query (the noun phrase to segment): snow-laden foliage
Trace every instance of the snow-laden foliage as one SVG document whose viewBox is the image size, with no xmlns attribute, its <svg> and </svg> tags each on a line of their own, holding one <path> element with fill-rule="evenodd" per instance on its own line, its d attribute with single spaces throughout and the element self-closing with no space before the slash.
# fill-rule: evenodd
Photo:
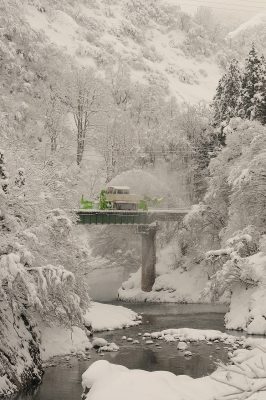
<svg viewBox="0 0 266 400">
<path fill-rule="evenodd" d="M 253 44 L 247 59 L 243 76 L 241 92 L 241 97 L 239 109 L 239 115 L 243 116 L 250 119 L 259 119 L 261 109 L 260 104 L 263 100 L 263 92 L 265 88 L 264 84 L 266 71 L 265 68 L 265 61 L 264 57 L 260 58 Z"/>
<path fill-rule="evenodd" d="M 241 69 L 237 60 L 233 59 L 228 65 L 225 73 L 218 84 L 212 105 L 213 111 L 213 126 L 220 128 L 220 141 L 223 146 L 225 143 L 225 128 L 228 124 L 231 118 L 238 116 L 244 119 L 257 120 L 264 124 L 266 120 L 265 117 L 265 103 L 266 73 L 264 56 L 259 56 L 254 44 L 254 42 L 246 60 L 244 68 Z"/>
<path fill-rule="evenodd" d="M 229 64 L 227 67 L 226 72 L 220 80 L 217 87 L 215 96 L 212 104 L 214 115 L 213 117 L 215 126 L 220 125 L 227 125 L 232 117 L 236 117 L 238 114 L 238 108 L 240 99 L 241 83 L 241 74 L 239 66 L 238 61 L 234 59 Z"/>
<path fill-rule="evenodd" d="M 193 207 L 189 214 L 185 217 L 183 227 L 178 236 L 183 255 L 179 261 L 179 265 L 188 265 L 200 268 L 207 275 L 208 281 L 205 289 L 202 293 L 203 299 L 217 300 L 223 296 L 232 294 L 231 310 L 227 317 L 227 327 L 239 329 L 246 329 L 251 333 L 266 333 L 264 321 L 265 310 L 259 305 L 265 302 L 262 298 L 265 290 L 266 268 L 265 261 L 265 233 L 266 209 L 265 196 L 266 174 L 265 154 L 266 148 L 266 128 L 257 122 L 236 118 L 231 120 L 225 131 L 226 135 L 225 147 L 211 160 L 209 168 L 210 178 L 207 191 L 202 203 Z M 246 299 L 242 308 L 236 298 Z M 243 308 L 243 318 L 238 316 Z"/>
<path fill-rule="evenodd" d="M 7 193 L 1 192 L 0 212 L 1 217 L 0 234 L 0 315 L 1 322 L 0 349 L 0 376 L 5 380 L 5 384 L 1 390 L 1 394 L 10 394 L 31 381 L 37 381 L 41 380 L 40 339 L 37 321 L 41 319 L 46 324 L 59 324 L 66 326 L 78 325 L 83 327 L 82 307 L 88 307 L 88 295 L 83 291 L 81 282 L 77 286 L 77 281 L 73 273 L 63 267 L 57 258 L 61 251 L 65 254 L 67 246 L 71 243 L 70 234 L 72 224 L 70 218 L 60 209 L 48 211 L 41 201 L 36 205 L 28 205 L 29 198 L 23 195 L 24 190 L 28 188 L 28 183 L 26 180 L 23 185 L 8 186 Z M 75 266 L 73 257 L 72 264 L 70 258 L 66 267 L 73 270 Z M 18 178 L 10 173 L 10 182 Z M 72 250 L 79 251 L 72 243 Z"/>
<path fill-rule="evenodd" d="M 226 241 L 226 247 L 218 250 L 211 250 L 206 253 L 204 263 L 210 277 L 209 283 L 203 295 L 211 295 L 213 299 L 217 299 L 227 291 L 232 289 L 237 283 L 247 288 L 257 286 L 262 278 L 258 273 L 250 261 L 249 257 L 255 254 L 259 251 L 259 232 L 254 229 L 255 228 L 250 226 L 241 231 L 235 232 L 234 236 Z"/>
</svg>

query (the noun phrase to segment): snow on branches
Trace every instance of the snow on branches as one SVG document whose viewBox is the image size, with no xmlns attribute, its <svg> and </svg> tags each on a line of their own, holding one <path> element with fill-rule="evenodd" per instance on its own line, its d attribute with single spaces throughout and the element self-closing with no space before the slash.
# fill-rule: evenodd
<svg viewBox="0 0 266 400">
<path fill-rule="evenodd" d="M 65 324 L 72 324 L 74 319 L 76 324 L 81 324 L 82 320 L 79 297 L 75 294 L 75 282 L 74 275 L 62 267 L 57 267 L 50 265 L 42 267 L 34 267 L 34 261 L 31 254 L 23 248 L 16 252 L 0 256 L 0 289 L 1 297 L 5 299 L 12 307 L 15 306 L 21 312 L 25 312 L 30 308 L 34 311 L 38 312 L 43 318 L 50 322 L 59 319 Z"/>
<path fill-rule="evenodd" d="M 245 67 L 242 71 L 237 60 L 233 59 L 228 65 L 225 73 L 220 80 L 216 90 L 212 105 L 213 111 L 213 126 L 220 129 L 220 141 L 223 146 L 225 143 L 226 132 L 223 130 L 228 124 L 231 118 L 238 116 L 244 119 L 255 120 L 259 121 L 264 125 L 266 121 L 265 109 L 266 99 L 266 68 L 264 56 L 259 57 L 254 43 L 246 59 Z"/>
</svg>

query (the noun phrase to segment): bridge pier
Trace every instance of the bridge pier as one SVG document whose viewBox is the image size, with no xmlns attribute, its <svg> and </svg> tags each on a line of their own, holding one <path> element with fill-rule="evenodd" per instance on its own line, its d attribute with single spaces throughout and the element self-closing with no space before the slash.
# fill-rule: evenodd
<svg viewBox="0 0 266 400">
<path fill-rule="evenodd" d="M 140 225 L 138 228 L 138 233 L 140 233 L 142 237 L 142 264 L 141 285 L 141 289 L 146 292 L 151 292 L 156 276 L 156 272 L 155 268 L 156 262 L 156 240 L 157 224 L 151 224 L 149 225 Z"/>
<path fill-rule="evenodd" d="M 126 225 L 137 226 L 137 232 L 142 235 L 142 268 L 141 287 L 143 291 L 150 292 L 155 281 L 156 273 L 155 269 L 156 263 L 156 242 L 157 222 L 160 221 L 166 222 L 179 221 L 190 211 L 185 209 L 176 209 L 168 210 L 158 209 L 145 211 L 137 210 L 99 210 L 94 209 L 90 210 L 85 209 L 83 210 L 77 210 L 78 222 L 82 224 L 111 225 Z"/>
</svg>

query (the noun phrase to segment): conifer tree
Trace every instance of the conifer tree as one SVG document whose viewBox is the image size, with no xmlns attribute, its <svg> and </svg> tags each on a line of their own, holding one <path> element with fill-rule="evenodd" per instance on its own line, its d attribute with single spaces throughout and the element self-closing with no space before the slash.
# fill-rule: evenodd
<svg viewBox="0 0 266 400">
<path fill-rule="evenodd" d="M 237 115 L 240 98 L 241 88 L 241 74 L 237 59 L 233 59 L 229 64 L 227 68 L 226 72 L 220 80 L 217 87 L 215 96 L 213 100 L 212 106 L 213 110 L 213 123 L 214 127 L 218 127 L 220 129 L 219 136 L 219 140 L 223 145 L 225 140 L 223 131 L 225 126 L 228 124 L 231 118 Z"/>
<path fill-rule="evenodd" d="M 258 56 L 254 43 L 253 44 L 247 59 L 243 76 L 241 92 L 241 100 L 238 113 L 242 118 L 253 119 L 258 119 L 259 115 L 259 110 L 261 106 L 262 99 L 261 95 L 261 91 L 263 87 L 263 82 L 265 78 L 265 66 L 262 58 Z"/>
<path fill-rule="evenodd" d="M 257 118 L 264 126 L 266 123 L 266 61 L 264 57 L 264 56 L 261 57 L 262 69 L 263 73 L 262 75 L 262 79 L 258 87 L 258 93 L 256 97 L 257 101 Z"/>
<path fill-rule="evenodd" d="M 0 152 L 0 186 L 5 194 L 6 192 L 7 194 L 8 184 L 8 178 L 6 170 L 4 157 L 4 153 L 1 149 Z"/>
<path fill-rule="evenodd" d="M 226 72 L 220 80 L 218 86 L 216 90 L 216 94 L 213 101 L 214 117 L 214 124 L 217 126 L 225 122 L 228 123 L 231 118 L 237 115 L 237 110 L 241 88 L 241 74 L 237 60 L 233 59 L 229 64 L 227 68 Z"/>
</svg>

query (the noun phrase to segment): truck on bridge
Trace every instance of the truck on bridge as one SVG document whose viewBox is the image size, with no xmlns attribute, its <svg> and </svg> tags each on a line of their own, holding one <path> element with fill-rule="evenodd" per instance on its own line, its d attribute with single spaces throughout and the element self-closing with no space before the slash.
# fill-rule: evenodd
<svg viewBox="0 0 266 400">
<path fill-rule="evenodd" d="M 83 209 L 116 210 L 126 210 L 139 211 L 137 210 L 147 211 L 149 205 L 156 205 L 160 203 L 163 199 L 153 198 L 153 199 L 146 196 L 142 197 L 136 194 L 130 193 L 130 188 L 127 186 L 108 186 L 106 189 L 102 190 L 99 196 L 99 201 L 95 202 L 88 200 L 84 199 L 83 194 L 80 203 L 80 208 Z"/>
</svg>

